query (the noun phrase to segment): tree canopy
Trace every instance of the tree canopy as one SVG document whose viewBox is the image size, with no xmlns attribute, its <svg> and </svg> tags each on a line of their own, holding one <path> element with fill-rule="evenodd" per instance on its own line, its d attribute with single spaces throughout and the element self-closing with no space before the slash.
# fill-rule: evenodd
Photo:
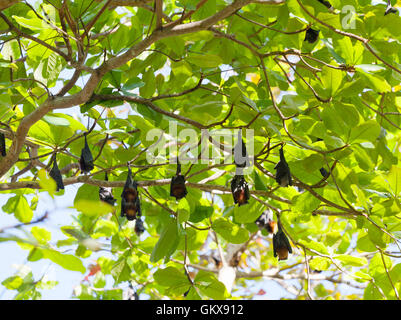
<svg viewBox="0 0 401 320">
<path fill-rule="evenodd" d="M 401 20 L 397 7 L 401 1 L 239 0 L 66 0 L 22 1 L 0 1 L 0 190 L 2 215 L 11 214 L 19 221 L 13 226 L 0 226 L 0 246 L 13 241 L 26 250 L 28 262 L 46 259 L 69 271 L 81 272 L 86 281 L 74 289 L 72 297 L 82 299 L 224 299 L 251 298 L 271 290 L 267 284 L 275 282 L 287 291 L 286 299 L 400 299 L 401 279 L 401 240 L 401 152 Z M 16 291 L 15 299 L 40 299 L 42 290 L 58 284 L 35 278 L 29 270 L 0 278 L 5 289 Z M 55 198 L 69 195 L 72 223 L 59 227 L 64 237 L 55 241 L 46 223 L 54 211 L 36 209 L 45 197 Z M 250 161 L 243 167 L 232 157 L 238 146 L 245 146 Z M 266 281 L 262 290 L 254 290 L 255 283 Z M 106 278 L 112 279 L 112 287 L 106 285 Z M 96 264 L 87 264 L 96 255 Z"/>
</svg>

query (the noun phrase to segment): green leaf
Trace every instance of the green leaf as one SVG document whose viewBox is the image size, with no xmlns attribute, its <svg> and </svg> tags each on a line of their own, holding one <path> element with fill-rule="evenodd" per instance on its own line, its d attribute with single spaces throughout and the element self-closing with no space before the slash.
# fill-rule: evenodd
<svg viewBox="0 0 401 320">
<path fill-rule="evenodd" d="M 104 215 L 108 213 L 112 212 L 113 208 L 114 207 L 109 204 L 99 200 L 98 201 L 84 200 L 86 199 L 81 199 L 74 202 L 74 208 L 86 215 L 90 217 L 96 217 Z"/>
<path fill-rule="evenodd" d="M 64 269 L 73 271 L 77 271 L 83 273 L 85 273 L 86 270 L 82 263 L 82 261 L 78 258 L 72 255 L 68 254 L 63 254 L 55 250 L 51 249 L 42 249 L 43 255 L 44 258 L 48 259 L 64 268 Z"/>
<path fill-rule="evenodd" d="M 200 270 L 197 274 L 194 280 L 195 284 L 199 288 L 200 292 L 206 296 L 216 300 L 222 300 L 228 298 L 229 296 L 224 284 L 222 282 L 218 281 L 216 277 L 212 273 Z"/>
<path fill-rule="evenodd" d="M 156 282 L 161 285 L 163 286 L 170 287 L 180 286 L 184 285 L 187 286 L 190 284 L 188 279 L 186 275 L 181 271 L 180 271 L 176 268 L 172 267 L 168 267 L 163 269 L 159 269 L 155 272 L 153 276 Z"/>
<path fill-rule="evenodd" d="M 340 260 L 343 264 L 345 266 L 352 266 L 359 267 L 366 266 L 368 263 L 367 259 L 362 257 L 357 257 L 349 255 L 341 254 L 343 255 L 338 255 L 334 258 Z"/>
<path fill-rule="evenodd" d="M 248 231 L 245 229 L 233 223 L 227 219 L 223 218 L 218 218 L 213 222 L 212 226 L 213 230 L 214 230 L 226 240 L 231 243 L 238 244 L 243 243 L 247 241 L 249 237 Z"/>
<path fill-rule="evenodd" d="M 14 213 L 15 217 L 20 221 L 24 223 L 27 223 L 31 221 L 33 216 L 33 212 L 30 207 L 26 199 L 23 195 L 16 195 L 16 196 L 9 198 L 5 205 L 2 208 L 3 211 L 7 213 Z"/>
<path fill-rule="evenodd" d="M 356 127 L 351 128 L 350 141 L 352 143 L 359 143 L 368 141 L 373 142 L 377 141 L 376 140 L 379 136 L 381 131 L 381 127 L 380 126 L 376 121 L 372 120 L 369 120 L 365 122 Z"/>
<path fill-rule="evenodd" d="M 130 278 L 131 270 L 128 264 L 125 256 L 122 256 L 113 266 L 110 273 L 113 277 L 115 281 L 115 285 L 121 282 L 130 280 Z"/>
<path fill-rule="evenodd" d="M 314 270 L 323 271 L 327 270 L 330 266 L 331 263 L 329 259 L 321 257 L 314 257 L 309 263 L 310 268 Z"/>
<path fill-rule="evenodd" d="M 185 199 L 187 198 L 183 198 L 179 200 L 177 211 L 178 215 L 178 222 L 181 223 L 185 222 L 189 219 L 190 213 L 190 207 L 188 201 Z"/>
<path fill-rule="evenodd" d="M 321 77 L 324 87 L 329 90 L 331 98 L 332 97 L 333 97 L 340 87 L 340 86 L 342 82 L 343 72 L 340 70 L 331 68 L 324 66 L 322 68 L 322 77 Z"/>
<path fill-rule="evenodd" d="M 31 232 L 34 237 L 38 240 L 39 243 L 46 244 L 51 238 L 51 233 L 47 230 L 43 228 L 35 226 L 31 228 Z"/>
<path fill-rule="evenodd" d="M 217 67 L 221 64 L 223 63 L 223 62 L 220 56 L 211 54 L 191 54 L 188 58 L 187 60 L 191 63 L 195 64 L 197 66 L 205 68 L 213 68 Z"/>
<path fill-rule="evenodd" d="M 167 224 L 161 232 L 160 237 L 153 250 L 150 259 L 151 262 L 156 262 L 165 257 L 167 260 L 173 254 L 177 247 L 180 239 L 179 233 L 178 222 L 174 219 L 169 219 Z"/>
<path fill-rule="evenodd" d="M 235 206 L 234 209 L 234 218 L 236 223 L 252 223 L 256 221 L 257 219 L 262 213 L 264 209 L 264 205 L 252 199 L 249 204 L 240 206 Z"/>
<path fill-rule="evenodd" d="M 46 170 L 42 169 L 38 171 L 38 173 L 39 183 L 40 187 L 46 191 L 53 197 L 55 192 L 56 192 L 56 182 L 48 175 Z"/>
<path fill-rule="evenodd" d="M 309 192 L 305 192 L 296 198 L 294 209 L 299 212 L 303 214 L 307 213 L 311 213 L 318 208 L 321 202 L 321 201 Z"/>
</svg>

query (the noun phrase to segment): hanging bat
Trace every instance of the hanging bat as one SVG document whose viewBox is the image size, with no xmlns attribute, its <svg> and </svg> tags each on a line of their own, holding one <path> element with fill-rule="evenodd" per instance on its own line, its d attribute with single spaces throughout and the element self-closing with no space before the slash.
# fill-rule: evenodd
<svg viewBox="0 0 401 320">
<path fill-rule="evenodd" d="M 181 166 L 178 162 L 177 164 L 177 168 L 176 175 L 172 177 L 170 185 L 170 196 L 175 197 L 177 201 L 178 200 L 184 198 L 187 194 L 187 192 L 185 184 L 185 178 L 181 173 Z"/>
<path fill-rule="evenodd" d="M 266 229 L 268 233 L 272 234 L 277 232 L 277 224 L 274 220 L 272 211 L 270 209 L 266 209 L 262 214 L 255 222 L 257 226 L 261 229 L 265 228 Z"/>
<path fill-rule="evenodd" d="M 135 233 L 137 234 L 138 238 L 145 230 L 143 223 L 144 222 L 140 219 L 142 218 L 137 218 L 135 222 L 135 229 L 134 227 Z"/>
<path fill-rule="evenodd" d="M 0 132 L 0 155 L 4 157 L 6 156 L 6 147 L 5 138 L 4 134 Z"/>
<path fill-rule="evenodd" d="M 216 268 L 219 269 L 223 266 L 223 264 L 221 260 L 220 259 L 213 256 L 212 255 L 212 259 L 214 263 Z"/>
<path fill-rule="evenodd" d="M 108 187 L 100 187 L 99 190 L 99 196 L 100 200 L 114 206 L 116 200 L 113 196 L 112 192 L 112 188 Z M 105 175 L 105 180 L 108 181 L 108 176 L 106 172 Z"/>
<path fill-rule="evenodd" d="M 137 216 L 141 216 L 141 211 L 139 197 L 137 189 L 137 183 L 132 178 L 132 173 L 130 167 L 128 170 L 128 174 L 125 185 L 122 192 L 121 197 L 121 216 L 126 216 L 127 219 L 131 221 L 137 218 Z"/>
<path fill-rule="evenodd" d="M 55 180 L 57 188 L 56 191 L 59 191 L 60 189 L 64 189 L 64 185 L 63 183 L 62 176 L 59 169 L 57 164 L 56 155 L 54 155 L 53 160 L 53 166 L 49 174 L 49 176 Z"/>
<path fill-rule="evenodd" d="M 311 28 L 308 28 L 305 33 L 305 37 L 304 41 L 308 41 L 310 43 L 315 43 L 313 42 L 317 41 L 319 34 L 320 31 L 319 30 L 315 30 Z"/>
<path fill-rule="evenodd" d="M 248 203 L 250 196 L 248 185 L 243 175 L 235 175 L 232 181 L 231 182 L 231 189 L 234 201 L 234 203 L 239 205 L 240 206 Z"/>
<path fill-rule="evenodd" d="M 239 130 L 238 131 L 238 140 L 235 146 L 234 147 L 234 162 L 237 168 L 242 168 L 247 167 L 250 165 L 245 144 L 243 141 L 241 133 L 241 129 Z"/>
<path fill-rule="evenodd" d="M 85 142 L 84 147 L 81 152 L 80 161 L 80 168 L 82 173 L 90 173 L 90 171 L 94 169 L 93 161 L 93 157 L 87 142 L 87 139 L 86 132 L 84 136 Z"/>
<path fill-rule="evenodd" d="M 288 165 L 285 159 L 283 151 L 283 150 L 282 146 L 279 152 L 280 152 L 280 160 L 276 165 L 275 167 L 276 171 L 276 181 L 279 185 L 283 187 L 287 187 L 288 185 L 292 185 L 292 180 L 290 170 Z"/>
<path fill-rule="evenodd" d="M 329 4 L 331 3 L 325 0 L 318 0 L 318 2 L 319 2 L 325 6 L 329 9 L 333 10 L 333 8 L 331 4 Z"/>
<path fill-rule="evenodd" d="M 319 170 L 321 174 L 324 178 L 327 178 L 329 175 L 329 171 L 328 173 L 326 169 L 322 167 L 323 168 L 319 168 L 321 169 Z"/>
<path fill-rule="evenodd" d="M 278 256 L 278 260 L 286 260 L 288 257 L 288 253 L 292 253 L 292 249 L 288 239 L 287 237 L 281 228 L 280 224 L 278 224 L 278 228 L 277 233 L 273 234 L 273 245 L 274 257 Z"/>
</svg>

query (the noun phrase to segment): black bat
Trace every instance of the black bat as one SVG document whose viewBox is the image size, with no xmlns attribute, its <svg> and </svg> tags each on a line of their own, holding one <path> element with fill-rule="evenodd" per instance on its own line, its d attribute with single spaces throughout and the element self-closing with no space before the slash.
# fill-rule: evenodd
<svg viewBox="0 0 401 320">
<path fill-rule="evenodd" d="M 141 216 L 141 212 L 140 203 L 137 187 L 137 183 L 132 178 L 132 173 L 130 167 L 128 170 L 128 174 L 125 185 L 122 192 L 121 197 L 121 216 L 126 216 L 127 219 L 131 221 Z"/>
<path fill-rule="evenodd" d="M 56 191 L 59 191 L 60 189 L 64 189 L 64 185 L 63 183 L 62 176 L 59 169 L 57 164 L 56 155 L 53 158 L 53 166 L 49 174 L 49 176 L 55 180 L 57 188 Z"/>
<path fill-rule="evenodd" d="M 329 9 L 332 9 L 332 4 L 331 6 L 330 2 L 323 0 L 318 0 L 318 2 L 319 2 L 325 6 Z"/>
<path fill-rule="evenodd" d="M 144 222 L 140 219 L 142 218 L 137 218 L 135 222 L 135 229 L 134 227 L 135 233 L 137 234 L 138 238 L 145 230 L 143 223 Z"/>
<path fill-rule="evenodd" d="M 172 177 L 170 185 L 170 196 L 175 197 L 177 201 L 178 200 L 184 198 L 187 194 L 187 190 L 185 184 L 185 178 L 181 173 L 181 166 L 178 162 L 177 166 L 177 170 L 176 175 Z"/>
<path fill-rule="evenodd" d="M 274 233 L 278 230 L 276 230 L 277 224 L 274 220 L 273 217 L 271 210 L 265 210 L 262 214 L 255 222 L 257 226 L 261 229 L 265 228 L 270 234 Z"/>
<path fill-rule="evenodd" d="M 286 260 L 288 257 L 288 253 L 292 253 L 292 249 L 288 239 L 284 232 L 282 230 L 280 224 L 278 224 L 278 229 L 277 233 L 273 234 L 273 245 L 274 257 L 278 256 L 279 260 Z"/>
<path fill-rule="evenodd" d="M 93 158 L 92 154 L 88 145 L 87 140 L 86 133 L 84 136 L 85 142 L 84 147 L 81 152 L 80 161 L 80 168 L 82 173 L 90 173 L 90 171 L 94 169 Z"/>
<path fill-rule="evenodd" d="M 276 171 L 276 181 L 279 185 L 283 187 L 287 187 L 288 185 L 292 185 L 292 180 L 290 170 L 288 165 L 285 159 L 283 151 L 283 150 L 282 146 L 279 152 L 280 152 L 280 160 L 276 165 L 275 167 Z"/>
<path fill-rule="evenodd" d="M 243 175 L 235 175 L 232 181 L 231 182 L 231 189 L 234 201 L 234 203 L 239 205 L 240 206 L 248 203 L 249 197 L 250 199 L 250 194 L 249 190 L 248 185 Z"/>
<path fill-rule="evenodd" d="M 308 28 L 305 33 L 305 37 L 304 41 L 308 41 L 310 43 L 315 43 L 313 42 L 317 41 L 319 34 L 320 31 L 319 30 L 315 30 L 311 28 Z"/>
<path fill-rule="evenodd" d="M 324 178 L 327 178 L 329 175 L 329 171 L 328 173 L 326 169 L 322 167 L 323 168 L 319 168 L 321 169 L 319 170 L 321 174 Z"/>
<path fill-rule="evenodd" d="M 0 152 L 1 156 L 5 157 L 6 155 L 6 147 L 5 138 L 4 134 L 0 132 Z"/>
<path fill-rule="evenodd" d="M 100 187 L 99 190 L 99 196 L 100 200 L 114 206 L 116 200 L 113 196 L 112 192 L 112 188 L 108 187 Z M 108 177 L 106 172 L 105 176 L 105 180 L 108 181 Z"/>
<path fill-rule="evenodd" d="M 243 141 L 241 134 L 241 130 L 239 130 L 238 133 L 238 140 L 235 146 L 234 147 L 234 162 L 236 166 L 236 167 L 241 168 L 247 167 L 250 165 L 245 144 Z"/>
</svg>

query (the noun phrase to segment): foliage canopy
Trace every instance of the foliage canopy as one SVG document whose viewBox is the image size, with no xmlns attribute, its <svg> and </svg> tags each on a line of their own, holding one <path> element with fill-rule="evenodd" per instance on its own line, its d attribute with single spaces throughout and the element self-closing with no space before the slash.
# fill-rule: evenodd
<svg viewBox="0 0 401 320">
<path fill-rule="evenodd" d="M 13 241 L 28 251 L 28 261 L 47 259 L 68 270 L 86 273 L 87 259 L 96 255 L 97 265 L 89 267 L 88 281 L 75 288 L 74 296 L 81 299 L 121 299 L 128 282 L 135 287 L 141 298 L 201 299 L 250 298 L 257 294 L 249 284 L 266 279 L 277 281 L 288 293 L 287 297 L 302 299 L 398 299 L 401 286 L 400 242 L 401 234 L 401 168 L 399 164 L 401 136 L 401 19 L 398 11 L 376 1 L 330 0 L 331 8 L 316 0 L 102 0 L 14 2 L 0 2 L 0 132 L 5 138 L 4 151 L 0 157 L 0 190 L 4 200 L 1 215 L 12 214 L 21 223 L 0 229 L 0 242 Z M 185 144 L 185 129 L 195 129 L 197 142 L 206 138 L 201 131 L 232 130 L 241 129 L 253 129 L 254 165 L 243 172 L 251 193 L 248 203 L 235 207 L 230 187 L 237 168 L 231 163 L 221 163 L 226 156 L 219 142 L 210 143 L 207 150 L 214 153 L 214 161 L 181 164 L 188 194 L 178 201 L 170 195 L 170 182 L 177 169 L 170 147 Z M 45 220 L 53 212 L 38 212 L 37 205 L 46 195 L 54 198 L 70 194 L 74 210 L 72 224 L 60 227 L 64 238 L 54 241 Z M 128 162 L 138 187 L 145 233 L 135 232 L 134 223 L 120 216 L 121 198 L 128 171 Z M 287 260 L 279 261 L 273 255 L 272 236 L 265 230 L 259 230 L 255 222 L 265 209 L 271 210 L 291 243 L 293 251 Z M 40 291 L 57 284 L 33 278 L 32 273 L 25 269 L 1 282 L 8 290 L 16 290 L 18 299 L 40 298 Z M 155 140 L 150 141 L 146 135 L 153 129 L 170 130 L 173 121 L 180 136 L 166 135 L 153 163 L 147 157 Z M 277 184 L 275 166 L 280 161 L 279 148 L 282 144 L 291 174 L 293 186 L 281 187 Z M 91 154 L 85 153 L 94 166 L 81 173 L 79 163 L 86 138 Z M 116 205 L 99 201 L 99 187 L 111 188 Z M 55 164 L 59 167 L 64 189 L 48 175 Z M 113 278 L 113 289 L 106 286 L 106 276 Z M 304 40 L 310 30 L 320 31 L 313 35 Z M 26 230 L 24 237 L 16 229 Z"/>
</svg>

